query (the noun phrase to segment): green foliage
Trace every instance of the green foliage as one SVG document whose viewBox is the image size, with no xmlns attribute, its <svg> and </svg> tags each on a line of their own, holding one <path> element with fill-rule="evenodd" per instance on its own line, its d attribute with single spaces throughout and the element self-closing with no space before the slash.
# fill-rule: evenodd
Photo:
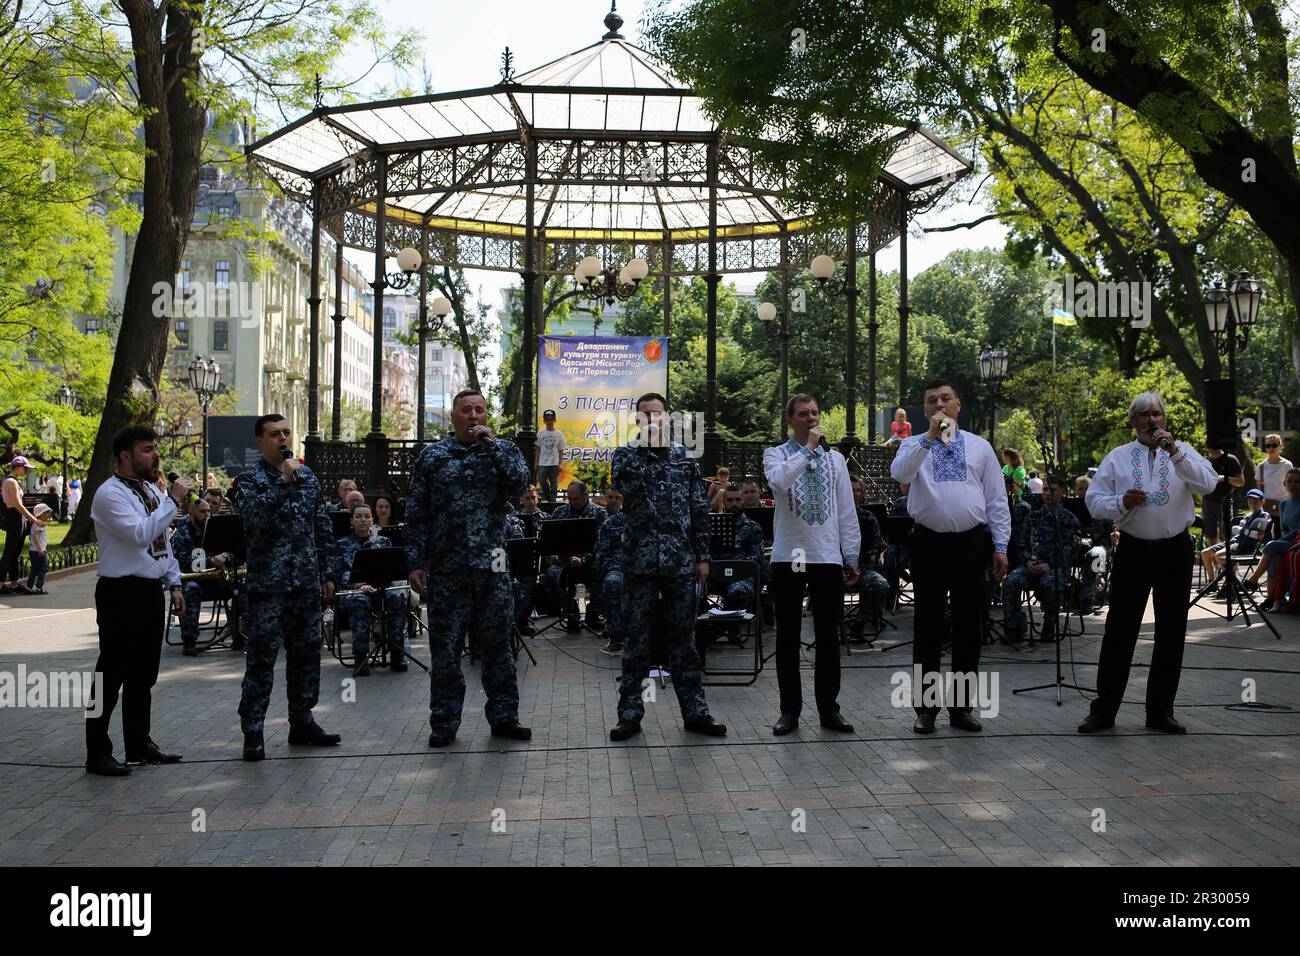
<svg viewBox="0 0 1300 956">
<path fill-rule="evenodd" d="M 843 406 L 828 408 L 820 407 L 819 425 L 825 433 L 828 443 L 836 444 L 842 440 L 847 433 L 847 409 Z M 860 439 L 865 439 L 867 408 L 859 403 L 856 410 L 856 430 Z"/>
<path fill-rule="evenodd" d="M 718 430 L 726 439 L 755 440 L 769 438 L 779 433 L 779 420 L 774 420 L 775 403 L 774 396 L 778 381 L 778 372 L 766 358 L 751 354 L 733 342 L 722 340 L 717 343 Z M 706 407 L 706 339 L 702 335 L 689 342 L 688 360 L 670 365 L 670 401 L 673 409 L 703 414 Z"/>
</svg>

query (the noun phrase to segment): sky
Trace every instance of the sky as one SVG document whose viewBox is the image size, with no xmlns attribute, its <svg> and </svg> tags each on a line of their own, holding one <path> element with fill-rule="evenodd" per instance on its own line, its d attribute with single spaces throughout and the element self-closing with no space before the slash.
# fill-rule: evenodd
<svg viewBox="0 0 1300 956">
<path fill-rule="evenodd" d="M 436 93 L 487 86 L 498 83 L 502 50 L 509 45 L 517 71 L 521 73 L 598 41 L 605 31 L 603 19 L 610 8 L 606 0 L 418 0 L 374 0 L 395 28 L 417 28 L 426 35 L 426 66 Z M 981 194 L 974 194 L 973 177 L 958 186 L 963 201 L 917 218 L 909 235 L 908 275 L 913 277 L 958 248 L 1001 247 L 1008 230 L 992 219 L 972 229 L 923 235 L 921 228 L 974 220 L 988 211 Z M 500 290 L 518 283 L 517 277 L 507 273 L 467 270 L 467 280 L 495 309 L 500 304 Z M 621 32 L 632 43 L 638 42 L 639 24 L 647 8 L 655 6 L 642 0 L 621 0 L 617 11 L 626 20 Z M 877 267 L 884 272 L 898 269 L 898 241 L 877 254 Z M 743 292 L 751 291 L 762 278 L 761 274 L 727 276 Z M 347 254 L 369 277 L 373 269 L 373 257 L 351 251 Z M 395 83 L 402 78 L 377 70 L 360 89 L 365 90 L 368 84 Z M 350 75 L 362 73 L 372 58 L 358 50 L 348 61 L 356 66 Z M 413 88 L 421 86 L 418 70 L 404 81 Z M 495 351 L 488 364 L 495 370 L 501 356 Z"/>
</svg>

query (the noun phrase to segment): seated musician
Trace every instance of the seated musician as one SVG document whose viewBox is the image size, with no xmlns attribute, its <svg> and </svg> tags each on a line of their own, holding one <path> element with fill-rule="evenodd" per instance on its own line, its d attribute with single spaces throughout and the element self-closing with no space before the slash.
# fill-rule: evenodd
<svg viewBox="0 0 1300 956">
<path fill-rule="evenodd" d="M 342 511 L 349 510 L 346 504 L 346 500 L 349 493 L 357 491 L 357 483 L 352 479 L 342 479 L 338 485 L 337 501 L 326 510 L 332 511 Z"/>
<path fill-rule="evenodd" d="M 566 630 L 576 633 L 580 628 L 576 591 L 577 584 L 582 583 L 590 587 L 595 583 L 592 571 L 592 553 L 568 556 L 563 560 L 557 555 L 546 556 L 551 563 L 547 570 L 548 589 L 550 594 L 552 611 L 566 619 Z M 594 518 L 599 526 L 607 516 L 605 509 L 590 500 L 585 483 L 575 478 L 566 489 L 567 501 L 552 512 L 551 520 Z M 598 630 L 593 609 L 589 604 L 587 612 L 587 625 Z"/>
<path fill-rule="evenodd" d="M 1248 512 L 1239 522 L 1227 545 L 1228 555 L 1233 556 L 1253 556 L 1267 537 L 1272 518 L 1264 507 L 1265 499 L 1263 490 L 1252 489 L 1247 492 Z M 1224 543 L 1219 543 L 1200 551 L 1208 579 L 1212 579 L 1224 566 Z M 1226 586 L 1221 584 L 1215 596 L 1225 596 Z"/>
<path fill-rule="evenodd" d="M 390 548 L 391 542 L 374 530 L 372 513 L 368 505 L 363 503 L 352 507 L 352 533 L 338 541 L 335 574 L 338 582 L 336 596 L 337 607 L 348 613 L 353 640 L 352 644 L 355 663 L 354 676 L 369 676 L 368 661 L 373 612 L 380 606 L 380 591 L 369 583 L 351 583 L 351 573 L 356 554 L 361 550 Z M 409 667 L 398 648 L 404 647 L 409 599 L 404 588 L 381 592 L 385 616 L 385 636 L 390 648 L 390 666 L 394 672 L 405 672 Z"/>
<path fill-rule="evenodd" d="M 391 527 L 398 523 L 394 519 L 395 510 L 393 500 L 383 494 L 375 498 L 372 509 L 376 528 L 383 528 Z"/>
<path fill-rule="evenodd" d="M 733 484 L 725 490 L 723 500 L 726 513 L 735 514 L 735 546 L 730 550 L 714 549 L 712 553 L 713 560 L 743 560 L 755 562 L 758 567 L 760 588 L 767 578 L 762 531 L 758 523 L 743 514 L 742 494 L 739 486 Z M 707 585 L 709 593 L 723 595 L 723 609 L 732 610 L 747 610 L 752 606 L 754 594 L 754 583 L 752 579 L 746 578 L 726 583 L 710 578 Z M 736 637 L 739 633 L 739 625 L 729 625 L 714 632 L 717 637 Z"/>
<path fill-rule="evenodd" d="M 180 620 L 184 656 L 196 656 L 198 652 L 196 645 L 201 601 L 235 597 L 235 610 L 240 620 L 233 628 L 232 649 L 243 649 L 242 621 L 247 620 L 248 605 L 246 593 L 228 581 L 216 576 L 202 580 L 186 579 L 187 575 L 204 570 L 233 571 L 235 566 L 234 554 L 210 554 L 201 547 L 204 531 L 211 510 L 207 495 L 202 498 L 191 498 L 186 516 L 172 533 L 171 544 L 182 573 L 182 593 L 185 600 L 185 611 Z"/>
<path fill-rule="evenodd" d="M 1099 568 L 1103 567 L 1108 551 L 1118 543 L 1119 534 L 1114 527 L 1114 522 L 1108 519 L 1094 518 L 1089 524 L 1081 527 L 1080 534 L 1087 544 L 1089 549 L 1083 559 L 1080 601 L 1081 607 L 1099 614 L 1101 610 L 1098 601 Z M 1089 476 L 1083 475 L 1075 479 L 1075 496 L 1081 499 L 1085 498 L 1091 483 Z"/>
<path fill-rule="evenodd" d="M 866 481 L 859 476 L 852 479 L 852 490 L 862 535 L 859 553 L 859 565 L 860 577 L 853 590 L 858 594 L 858 605 L 854 619 L 850 625 L 850 639 L 856 642 L 864 641 L 864 631 L 868 623 L 878 630 L 882 608 L 891 591 L 889 583 L 880 571 L 880 557 L 885 548 L 878 520 L 866 503 Z"/>
<path fill-rule="evenodd" d="M 605 630 L 609 641 L 601 651 L 611 654 L 622 654 L 623 634 L 621 610 L 621 598 L 623 571 L 623 534 L 625 517 L 622 511 L 623 494 L 611 487 L 607 493 L 606 507 L 608 516 L 601 525 L 592 559 L 596 599 L 605 618 Z"/>
<path fill-rule="evenodd" d="M 206 489 L 203 496 L 209 506 L 209 514 L 214 515 L 229 514 L 231 510 L 227 502 L 221 489 L 214 486 Z"/>
<path fill-rule="evenodd" d="M 884 548 L 881 570 L 892 592 L 898 592 L 900 579 L 910 580 L 908 573 L 908 558 L 905 542 L 896 544 L 891 541 Z M 901 495 L 893 501 L 889 513 L 890 517 L 908 517 L 907 502 L 908 484 L 900 484 Z"/>
<path fill-rule="evenodd" d="M 536 537 L 540 523 L 548 518 L 547 514 L 538 507 L 538 495 L 536 489 L 530 486 L 519 499 L 517 508 L 506 517 L 505 531 L 507 539 L 518 539 Z M 516 577 L 512 571 L 512 590 L 516 628 L 526 636 L 533 636 L 536 632 L 529 619 L 536 603 L 538 581 L 536 576 Z M 520 516 L 535 516 L 531 522 L 527 522 Z"/>
<path fill-rule="evenodd" d="M 750 477 L 745 479 L 740 485 L 742 508 L 757 508 L 765 506 L 762 496 L 762 490 L 759 482 L 756 478 Z"/>
<path fill-rule="evenodd" d="M 1056 613 L 1057 603 L 1069 580 L 1070 564 L 1079 525 L 1074 515 L 1060 506 L 1066 492 L 1066 480 L 1055 473 L 1047 477 L 1043 493 L 1043 508 L 1028 513 L 1016 527 L 1015 516 L 1017 508 L 1013 507 L 1013 527 L 1009 558 L 1014 555 L 1016 560 L 1003 583 L 1004 629 L 1008 643 L 1018 643 L 1024 638 L 1021 614 L 1022 593 L 1031 588 L 1038 597 L 1043 609 L 1042 641 L 1056 641 Z"/>
</svg>

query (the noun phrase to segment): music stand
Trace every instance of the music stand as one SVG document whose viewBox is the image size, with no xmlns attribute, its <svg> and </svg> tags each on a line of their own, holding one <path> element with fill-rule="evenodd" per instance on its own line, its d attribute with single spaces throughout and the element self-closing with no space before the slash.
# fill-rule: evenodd
<svg viewBox="0 0 1300 956">
<path fill-rule="evenodd" d="M 405 551 L 397 547 L 381 548 L 370 547 L 359 550 L 354 555 L 351 576 L 352 586 L 361 583 L 373 585 L 380 593 L 378 640 L 371 652 L 372 659 L 377 663 L 382 650 L 388 648 L 391 663 L 394 654 L 399 654 L 415 663 L 427 672 L 429 668 L 419 660 L 407 652 L 403 646 L 390 639 L 386 631 L 386 598 L 389 590 L 400 590 L 409 587 L 404 584 L 396 588 L 389 587 L 393 581 L 405 581 L 409 575 L 409 567 Z"/>
<path fill-rule="evenodd" d="M 594 553 L 598 529 L 598 518 L 580 518 L 558 519 L 552 518 L 541 522 L 537 542 L 540 555 L 557 555 L 563 563 L 562 581 L 569 557 Z M 543 628 L 542 632 L 558 626 L 564 618 L 567 608 L 563 608 L 552 623 Z M 579 630 L 587 628 L 579 622 Z"/>
<path fill-rule="evenodd" d="M 404 548 L 403 534 L 404 524 L 397 524 L 384 527 L 376 527 L 375 529 L 379 535 L 389 540 L 392 547 L 400 550 Z"/>
<path fill-rule="evenodd" d="M 734 553 L 736 546 L 736 516 L 728 512 L 712 512 L 707 515 L 710 528 L 710 555 Z"/>
<path fill-rule="evenodd" d="M 533 537 L 507 539 L 506 544 L 507 561 L 511 577 L 522 580 L 530 577 L 535 581 L 539 578 L 541 553 L 538 549 L 538 538 Z M 517 659 L 520 649 L 527 655 L 535 667 L 537 663 L 524 641 L 513 619 L 511 623 L 512 646 Z M 519 616 L 516 610 L 515 620 Z"/>
<path fill-rule="evenodd" d="M 540 510 L 537 512 L 528 513 L 520 512 L 515 512 L 515 517 L 519 519 L 524 529 L 525 537 L 537 537 L 540 524 L 545 520 L 547 516 L 545 512 Z"/>
<path fill-rule="evenodd" d="M 1081 529 L 1087 527 L 1093 523 L 1093 519 L 1086 505 L 1086 499 L 1079 497 L 1067 497 L 1062 500 L 1061 505 L 1076 518 Z"/>
<path fill-rule="evenodd" d="M 743 508 L 741 512 L 758 524 L 762 532 L 765 544 L 771 544 L 774 539 L 774 521 L 775 507 L 759 507 L 757 508 Z"/>
<path fill-rule="evenodd" d="M 866 505 L 867 509 L 875 516 L 879 525 L 883 532 L 890 511 L 889 506 L 881 502 L 871 502 Z"/>
<path fill-rule="evenodd" d="M 345 511 L 332 511 L 328 513 L 331 522 L 332 532 L 336 541 L 347 536 L 353 532 L 351 512 Z"/>
<path fill-rule="evenodd" d="M 244 563 L 246 556 L 245 531 L 242 517 L 238 514 L 210 515 L 205 524 L 200 546 L 210 555 L 228 553 L 234 556 L 236 565 Z M 241 632 L 245 622 L 238 616 L 238 603 L 237 598 L 226 608 L 231 639 Z M 202 652 L 217 647 L 226 647 L 224 636 L 220 634 L 198 650 Z M 233 578 L 230 582 L 233 595 L 239 595 L 238 580 Z"/>
<path fill-rule="evenodd" d="M 914 519 L 909 515 L 887 515 L 882 528 L 886 541 L 895 547 L 896 551 L 905 551 L 907 538 L 914 525 Z M 895 590 L 893 611 L 897 614 L 897 608 L 901 602 L 901 582 Z M 881 651 L 886 651 L 912 643 L 912 640 L 884 647 Z"/>
</svg>

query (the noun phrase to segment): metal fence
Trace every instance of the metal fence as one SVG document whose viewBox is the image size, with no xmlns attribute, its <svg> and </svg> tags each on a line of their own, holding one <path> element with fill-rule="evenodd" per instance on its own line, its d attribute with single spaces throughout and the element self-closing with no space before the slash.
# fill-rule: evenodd
<svg viewBox="0 0 1300 956">
<path fill-rule="evenodd" d="M 48 571 L 52 572 L 90 564 L 98 560 L 98 549 L 95 543 L 64 547 L 51 547 L 46 550 L 49 563 Z M 19 577 L 24 580 L 31 574 L 30 561 L 26 556 L 20 555 L 19 564 Z"/>
</svg>

